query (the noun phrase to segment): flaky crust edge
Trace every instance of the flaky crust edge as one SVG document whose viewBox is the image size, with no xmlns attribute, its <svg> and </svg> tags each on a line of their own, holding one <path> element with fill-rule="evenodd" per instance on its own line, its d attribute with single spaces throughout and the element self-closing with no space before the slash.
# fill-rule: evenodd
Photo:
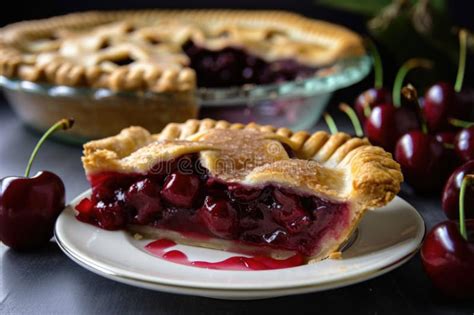
<svg viewBox="0 0 474 315">
<path fill-rule="evenodd" d="M 371 145 L 367 139 L 353 138 L 349 134 L 341 133 L 330 135 L 322 130 L 311 134 L 305 131 L 294 132 L 287 128 L 276 128 L 270 125 L 230 123 L 225 121 L 217 121 L 210 119 L 197 120 L 191 119 L 184 123 L 170 123 L 158 134 L 153 135 L 141 127 L 130 127 L 115 136 L 89 142 L 84 145 L 83 165 L 88 174 L 107 169 L 120 171 L 120 160 L 141 148 L 157 140 L 188 140 L 203 132 L 212 129 L 233 129 L 254 130 L 269 133 L 276 135 L 275 139 L 288 145 L 295 153 L 297 158 L 316 161 L 326 167 L 344 170 L 348 176 L 345 182 L 349 183 L 344 189 L 344 193 L 350 200 L 356 200 L 367 208 L 376 208 L 384 205 L 394 198 L 399 191 L 403 177 L 399 164 L 393 160 L 391 154 L 378 147 Z"/>
</svg>

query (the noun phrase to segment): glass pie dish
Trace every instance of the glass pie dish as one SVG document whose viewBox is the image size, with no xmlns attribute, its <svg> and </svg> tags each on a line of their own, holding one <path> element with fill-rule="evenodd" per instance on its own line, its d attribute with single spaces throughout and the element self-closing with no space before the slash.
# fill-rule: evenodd
<svg viewBox="0 0 474 315">
<path fill-rule="evenodd" d="M 226 88 L 198 88 L 195 92 L 185 93 L 161 92 L 116 92 L 102 88 L 73 87 L 41 83 L 12 79 L 0 76 L 0 83 L 6 97 L 17 115 L 26 125 L 34 130 L 42 131 L 59 119 L 65 117 L 75 117 L 76 127 L 66 133 L 58 133 L 59 138 L 68 142 L 81 143 L 91 139 L 103 137 L 118 133 L 122 129 L 131 125 L 140 125 L 156 133 L 168 123 L 179 117 L 184 121 L 190 118 L 206 117 L 244 123 L 252 122 L 282 126 L 298 130 L 311 128 L 320 117 L 333 93 L 337 90 L 351 85 L 363 79 L 370 72 L 371 62 L 368 55 L 342 60 L 332 66 L 319 70 L 318 76 L 275 84 L 254 85 Z M 169 111 L 170 106 L 174 107 L 173 111 Z"/>
<path fill-rule="evenodd" d="M 369 73 L 371 66 L 370 58 L 365 56 L 342 60 L 332 66 L 319 70 L 315 76 L 309 78 L 285 82 L 277 84 L 246 86 L 236 88 L 216 89 L 199 89 L 197 93 L 200 106 L 200 116 L 242 123 L 255 122 L 259 124 L 271 124 L 278 127 L 287 127 L 294 130 L 301 130 L 310 129 L 318 121 L 325 109 L 333 93 L 338 90 L 351 85 L 361 80 Z"/>
<path fill-rule="evenodd" d="M 0 76 L 0 84 L 8 101 L 17 115 L 26 126 L 35 131 L 42 132 L 61 118 L 68 117 L 74 118 L 75 122 L 74 128 L 66 132 L 58 132 L 56 138 L 67 142 L 81 144 L 91 139 L 110 136 L 126 127 L 135 125 L 146 126 L 152 130 L 158 131 L 171 121 L 196 118 L 198 114 L 198 107 L 197 100 L 192 93 L 181 93 L 165 92 L 161 93 L 143 92 L 116 92 L 106 89 L 100 89 L 52 85 L 21 80 L 12 80 Z M 174 107 L 172 111 L 168 110 L 170 106 Z"/>
</svg>

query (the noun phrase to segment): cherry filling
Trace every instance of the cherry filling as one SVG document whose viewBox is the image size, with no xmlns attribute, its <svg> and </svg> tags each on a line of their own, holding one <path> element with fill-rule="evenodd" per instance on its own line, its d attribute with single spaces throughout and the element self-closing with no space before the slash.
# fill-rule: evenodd
<svg viewBox="0 0 474 315">
<path fill-rule="evenodd" d="M 318 197 L 299 193 L 273 185 L 262 187 L 250 187 L 235 183 L 227 183 L 210 176 L 200 164 L 196 155 L 187 155 L 175 161 L 158 164 L 153 171 L 146 175 L 140 174 L 102 173 L 90 177 L 92 188 L 91 198 L 82 200 L 77 206 L 79 220 L 110 230 L 122 229 L 129 225 L 144 225 L 191 234 L 236 241 L 247 244 L 294 251 L 309 257 L 317 252 L 323 237 L 337 237 L 340 230 L 349 225 L 349 206 L 345 203 L 339 203 Z M 182 163 L 185 158 L 187 163 Z"/>
<path fill-rule="evenodd" d="M 190 59 L 191 62 L 190 67 L 196 71 L 197 77 L 197 83 L 199 87 L 219 87 L 240 86 L 246 84 L 265 84 L 281 82 L 310 77 L 316 72 L 317 68 L 305 66 L 291 59 L 285 59 L 272 62 L 267 62 L 260 58 L 247 53 L 245 50 L 233 47 L 228 47 L 218 51 L 214 51 L 200 47 L 189 41 L 183 45 L 183 50 Z"/>
</svg>

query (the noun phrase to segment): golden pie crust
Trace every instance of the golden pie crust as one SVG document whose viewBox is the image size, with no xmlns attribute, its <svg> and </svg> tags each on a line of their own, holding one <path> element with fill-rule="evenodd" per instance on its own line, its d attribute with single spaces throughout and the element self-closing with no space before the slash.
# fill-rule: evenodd
<svg viewBox="0 0 474 315">
<path fill-rule="evenodd" d="M 304 131 L 294 132 L 286 128 L 277 128 L 252 124 L 245 125 L 205 119 L 203 120 L 191 120 L 181 124 L 171 123 L 158 134 L 152 134 L 140 127 L 129 127 L 116 136 L 90 142 L 84 145 L 83 165 L 88 175 L 108 171 L 127 173 L 148 173 L 158 162 L 180 157 L 189 153 L 197 153 L 203 166 L 215 177 L 231 182 L 236 182 L 252 186 L 277 185 L 335 201 L 346 202 L 351 208 L 350 226 L 343 229 L 339 237 L 333 238 L 329 236 L 321 242 L 325 247 L 309 260 L 314 262 L 327 257 L 338 251 L 354 230 L 366 210 L 383 206 L 392 200 L 399 191 L 403 177 L 398 163 L 380 147 L 372 146 L 367 139 L 354 138 L 344 133 L 331 134 L 321 131 L 310 134 Z M 213 241 L 211 245 L 201 244 L 196 245 L 217 248 L 225 247 L 225 241 Z M 150 235 L 150 228 L 141 228 L 145 234 Z M 294 156 L 290 156 L 286 148 L 290 148 Z M 162 230 L 153 235 L 163 235 Z M 135 232 L 140 232 L 140 228 L 134 227 Z"/>
<path fill-rule="evenodd" d="M 119 91 L 128 90 L 141 90 L 157 92 L 188 91 L 196 89 L 196 74 L 189 66 L 189 59 L 182 50 L 182 45 L 190 40 L 202 47 L 213 50 L 219 50 L 226 47 L 240 47 L 269 62 L 281 59 L 290 58 L 308 66 L 320 67 L 333 64 L 340 59 L 365 54 L 361 38 L 356 34 L 340 26 L 321 21 L 309 19 L 295 14 L 276 11 L 185 10 L 146 10 L 142 11 L 92 12 L 73 14 L 41 20 L 16 23 L 0 29 L 0 75 L 13 78 L 71 86 L 87 86 L 97 88 L 106 88 Z M 131 63 L 124 65 L 113 62 L 131 58 Z"/>
</svg>

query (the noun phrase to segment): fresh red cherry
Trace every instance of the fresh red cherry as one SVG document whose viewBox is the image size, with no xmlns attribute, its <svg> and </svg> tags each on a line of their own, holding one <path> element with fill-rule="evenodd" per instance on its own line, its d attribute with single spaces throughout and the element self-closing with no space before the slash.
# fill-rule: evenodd
<svg viewBox="0 0 474 315">
<path fill-rule="evenodd" d="M 45 133 L 36 146 L 30 158 L 24 177 L 6 177 L 1 180 L 0 201 L 0 240 L 6 245 L 14 249 L 22 250 L 33 249 L 41 246 L 47 243 L 53 235 L 54 224 L 57 218 L 65 206 L 65 188 L 61 179 L 53 173 L 48 171 L 43 171 L 38 173 L 33 177 L 29 177 L 32 163 L 42 143 L 53 133 L 59 129 L 69 129 L 73 124 L 73 120 L 63 119 L 56 123 Z"/>
<path fill-rule="evenodd" d="M 371 110 L 377 106 L 384 104 L 391 104 L 391 100 L 392 96 L 388 90 L 382 87 L 383 88 L 371 88 L 365 91 L 358 96 L 355 101 L 354 106 L 357 115 L 361 122 L 364 122 Z"/>
<path fill-rule="evenodd" d="M 235 237 L 238 229 L 238 219 L 236 210 L 232 207 L 230 203 L 224 199 L 216 198 L 210 196 L 206 196 L 203 207 L 198 210 L 201 219 L 211 232 L 215 235 L 222 238 L 231 239 Z"/>
<path fill-rule="evenodd" d="M 389 104 L 386 104 L 375 107 L 368 118 L 365 122 L 364 127 L 365 134 L 368 138 L 372 144 L 377 145 L 382 147 L 388 151 L 392 151 L 393 146 L 397 139 L 397 134 L 395 130 L 395 118 L 396 108 Z"/>
<path fill-rule="evenodd" d="M 25 177 L 9 177 L 3 178 L 1 182 L 0 201 L 0 238 L 3 243 L 12 248 L 21 250 L 24 249 L 36 248 L 48 242 L 53 235 L 54 224 L 57 218 L 65 206 L 65 189 L 62 180 L 55 174 L 47 171 L 43 171 L 38 173 L 33 177 L 29 178 Z"/>
<path fill-rule="evenodd" d="M 372 106 L 372 110 L 364 107 L 364 117 L 359 119 L 364 123 L 365 134 L 372 143 L 383 147 L 388 151 L 392 151 L 397 139 L 408 131 L 415 130 L 420 128 L 420 121 L 417 113 L 420 111 L 417 92 L 410 84 L 402 89 L 403 81 L 408 72 L 416 67 L 431 68 L 433 64 L 428 60 L 415 58 L 407 61 L 400 69 L 397 74 L 394 85 L 392 97 L 393 97 L 392 104 L 389 100 L 376 106 Z M 342 106 L 341 109 L 348 114 L 352 121 L 357 135 L 362 134 L 358 129 L 357 125 L 347 109 Z M 405 106 L 401 106 L 403 99 Z"/>
<path fill-rule="evenodd" d="M 453 221 L 445 221 L 435 226 L 427 235 L 421 250 L 421 255 L 424 267 L 427 273 L 437 288 L 449 296 L 461 298 L 470 297 L 474 297 L 474 243 L 472 239 L 468 241 L 463 238 L 460 234 L 458 224 Z M 466 222 L 470 234 L 474 233 L 474 220 L 469 220 Z"/>
<path fill-rule="evenodd" d="M 198 176 L 194 174 L 184 174 L 179 171 L 170 174 L 166 179 L 163 186 L 161 193 L 162 198 L 166 201 L 170 203 L 175 206 L 185 208 L 191 208 L 198 197 L 201 189 L 201 182 Z"/>
<path fill-rule="evenodd" d="M 449 178 L 445 185 L 442 196 L 442 207 L 446 215 L 450 219 L 457 219 L 459 215 L 459 197 L 462 181 L 464 177 L 468 174 L 474 174 L 474 160 L 471 160 L 462 165 L 455 170 Z M 464 202 L 465 202 L 465 214 L 466 218 L 474 219 L 474 186 L 469 186 Z"/>
<path fill-rule="evenodd" d="M 427 124 L 430 131 L 434 132 L 449 128 L 448 118 L 453 116 L 455 114 L 454 109 L 456 105 L 456 100 L 454 87 L 450 83 L 444 82 L 439 82 L 430 87 L 426 93 L 424 99 L 423 113 Z"/>
<path fill-rule="evenodd" d="M 470 127 L 462 129 L 456 136 L 454 146 L 456 152 L 459 157 L 462 161 L 468 161 L 474 159 L 474 125 Z"/>
<path fill-rule="evenodd" d="M 474 220 L 464 220 L 464 198 L 466 194 L 466 188 L 474 183 L 474 175 L 467 175 L 463 180 L 459 201 L 460 205 L 459 212 L 459 225 L 454 221 L 446 221 L 439 224 L 432 229 L 427 235 L 421 250 L 421 257 L 425 270 L 435 286 L 447 296 L 458 298 L 474 298 Z"/>
<path fill-rule="evenodd" d="M 439 82 L 430 87 L 425 94 L 423 112 L 426 122 L 430 131 L 435 132 L 449 128 L 448 118 L 457 117 L 460 112 L 457 93 L 461 92 L 464 75 L 466 56 L 466 37 L 467 35 L 465 30 L 461 30 L 459 33 L 460 41 L 460 55 L 457 78 L 454 86 L 447 82 Z"/>
<path fill-rule="evenodd" d="M 453 145 L 453 140 L 454 132 L 444 131 L 436 134 L 435 137 L 437 141 L 443 145 L 443 155 L 441 158 L 441 180 L 443 181 L 448 178 L 451 173 L 460 163 L 459 159 L 456 156 Z M 402 94 L 404 97 L 405 103 L 411 104 L 411 108 L 415 109 L 422 110 L 416 90 L 410 84 L 402 89 Z M 427 133 L 427 127 L 425 121 L 420 116 L 420 126 L 424 133 Z M 415 61 L 422 62 L 424 59 L 412 59 Z M 399 103 L 399 101 L 394 101 L 394 103 Z"/>
<path fill-rule="evenodd" d="M 404 77 L 397 75 L 397 81 L 394 88 L 394 92 L 399 96 L 393 99 L 393 105 L 386 104 L 376 107 L 370 114 L 364 125 L 365 134 L 373 144 L 381 146 L 387 151 L 392 152 L 397 141 L 401 136 L 410 131 L 420 129 L 421 125 L 418 113 L 419 111 L 419 106 L 417 92 L 415 88 L 409 84 L 401 89 L 401 85 Z M 427 67 L 424 63 L 429 61 L 414 59 L 403 66 L 400 70 L 408 70 L 416 66 L 423 65 Z M 401 107 L 402 99 L 406 105 Z"/>
<path fill-rule="evenodd" d="M 395 149 L 395 158 L 401 166 L 404 175 L 408 183 L 416 190 L 422 192 L 432 191 L 440 188 L 443 182 L 444 167 L 442 159 L 444 155 L 444 146 L 432 136 L 419 131 L 411 131 L 400 138 L 397 143 Z"/>
<path fill-rule="evenodd" d="M 373 109 L 370 115 L 364 125 L 365 134 L 372 144 L 383 147 L 387 151 L 392 152 L 395 145 L 400 136 L 412 130 L 415 130 L 419 128 L 419 124 L 416 112 L 404 107 L 397 108 L 391 105 L 385 104 Z"/>
</svg>

